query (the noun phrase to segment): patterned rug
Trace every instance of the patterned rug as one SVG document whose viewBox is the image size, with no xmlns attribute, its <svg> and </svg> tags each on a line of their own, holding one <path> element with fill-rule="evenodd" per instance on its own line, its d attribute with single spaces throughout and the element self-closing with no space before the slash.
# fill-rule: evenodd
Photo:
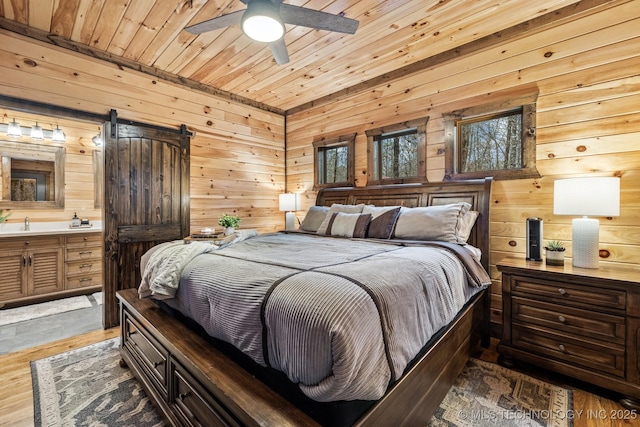
<svg viewBox="0 0 640 427">
<path fill-rule="evenodd" d="M 126 427 L 163 426 L 164 424 L 139 383 L 133 377 L 129 369 L 120 367 L 120 358 L 118 349 L 120 338 L 112 339 L 57 355 L 31 362 L 32 377 L 34 394 L 34 426 L 63 426 Z"/>
<path fill-rule="evenodd" d="M 163 426 L 164 424 L 139 384 L 127 369 L 119 366 L 120 356 L 118 351 L 119 337 L 41 360 L 31 362 L 34 394 L 35 426 L 97 426 L 119 427 Z M 471 358 L 431 421 L 428 427 L 476 427 L 493 426 L 572 427 L 572 422 L 567 416 L 572 411 L 572 392 L 502 367 Z"/>
<path fill-rule="evenodd" d="M 84 295 L 56 300 L 14 308 L 0 310 L 0 326 L 12 324 L 52 315 L 58 314 L 66 312 L 90 307 L 102 304 L 102 292 L 98 292 L 91 295 Z"/>
<path fill-rule="evenodd" d="M 543 427 L 572 427 L 573 403 L 572 391 L 533 378 L 498 365 L 471 358 L 437 410 L 430 423 L 429 427 L 475 427 L 488 426 L 503 427 L 520 426 Z"/>
</svg>

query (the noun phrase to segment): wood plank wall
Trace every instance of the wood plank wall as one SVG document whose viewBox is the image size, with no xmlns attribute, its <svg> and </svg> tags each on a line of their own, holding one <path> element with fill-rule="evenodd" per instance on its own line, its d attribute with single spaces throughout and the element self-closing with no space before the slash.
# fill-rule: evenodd
<svg viewBox="0 0 640 427">
<path fill-rule="evenodd" d="M 494 265 L 506 255 L 525 255 L 525 219 L 537 215 L 544 220 L 544 239 L 560 239 L 569 245 L 567 255 L 571 257 L 571 217 L 553 216 L 553 180 L 566 177 L 600 175 L 621 177 L 621 216 L 611 219 L 601 219 L 600 247 L 611 254 L 601 262 L 623 264 L 640 269 L 640 9 L 637 2 L 612 2 L 598 12 L 571 18 L 501 42 L 483 51 L 450 60 L 413 74 L 287 116 L 287 185 L 290 191 L 303 193 L 300 218 L 315 199 L 313 187 L 313 139 L 320 136 L 330 137 L 356 132 L 356 184 L 366 186 L 366 130 L 429 115 L 427 134 L 427 177 L 429 181 L 442 181 L 444 174 L 444 131 L 442 113 L 462 108 L 538 91 L 537 114 L 537 166 L 542 178 L 494 182 L 492 198 L 491 231 L 492 322 L 501 324 L 500 276 Z"/>
<path fill-rule="evenodd" d="M 217 218 L 225 212 L 238 214 L 242 218 L 241 227 L 269 231 L 284 228 L 284 215 L 278 211 L 278 195 L 285 191 L 284 148 L 284 117 L 280 114 L 272 113 L 227 99 L 192 90 L 105 62 L 1 30 L 0 37 L 0 92 L 8 96 L 37 101 L 100 114 L 108 114 L 111 108 L 117 110 L 119 118 L 177 129 L 183 122 L 194 135 L 191 142 L 191 230 L 217 225 Z M 87 179 L 74 171 L 73 164 L 91 165 L 91 161 L 77 156 L 78 147 L 68 145 L 66 191 L 67 197 L 87 190 Z M 59 210 L 17 213 L 18 218 L 27 215 L 42 221 L 60 221 L 69 219 L 69 209 Z M 94 220 L 100 218 L 100 210 L 93 210 L 88 216 Z M 68 204 L 75 209 L 86 209 L 84 202 Z"/>
</svg>

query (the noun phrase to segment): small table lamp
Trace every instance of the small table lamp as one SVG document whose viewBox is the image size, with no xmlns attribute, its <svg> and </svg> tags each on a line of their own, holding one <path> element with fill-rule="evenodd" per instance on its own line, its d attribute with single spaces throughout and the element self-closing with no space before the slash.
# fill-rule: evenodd
<svg viewBox="0 0 640 427">
<path fill-rule="evenodd" d="M 587 178 L 578 178 L 562 179 L 554 181 L 554 215 L 582 215 L 582 218 L 576 218 L 572 220 L 573 266 L 585 268 L 598 268 L 599 260 L 599 220 L 586 217 L 590 216 L 601 216 L 606 217 L 619 216 L 620 208 L 620 179 L 616 177 L 591 177 Z"/>
<path fill-rule="evenodd" d="M 300 206 L 300 198 L 299 194 L 289 193 L 279 194 L 279 211 L 286 211 L 285 218 L 285 229 L 288 231 L 295 229 L 295 215 L 293 211 L 299 210 Z"/>
</svg>

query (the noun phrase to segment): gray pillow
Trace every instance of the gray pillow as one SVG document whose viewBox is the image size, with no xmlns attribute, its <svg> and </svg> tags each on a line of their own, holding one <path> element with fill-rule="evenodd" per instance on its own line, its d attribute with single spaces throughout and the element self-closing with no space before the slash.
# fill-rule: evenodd
<svg viewBox="0 0 640 427">
<path fill-rule="evenodd" d="M 308 211 L 305 217 L 300 226 L 300 230 L 311 232 L 316 232 L 326 217 L 330 207 L 322 206 L 312 206 Z"/>
<path fill-rule="evenodd" d="M 388 239 L 391 237 L 401 210 L 400 206 L 383 210 L 371 220 L 367 234 L 367 237 L 371 238 Z M 367 209 L 365 207 L 364 214 Z"/>
<path fill-rule="evenodd" d="M 337 204 L 333 204 L 330 208 L 325 218 L 322 223 L 317 230 L 317 234 L 326 235 L 329 222 L 333 214 L 338 212 L 351 213 L 362 213 L 363 207 L 364 209 L 364 204 L 352 205 Z"/>
<path fill-rule="evenodd" d="M 465 243 L 466 239 L 459 235 L 461 227 L 460 222 L 463 216 L 469 212 L 471 205 L 465 202 L 436 206 L 409 208 L 403 207 L 397 220 L 394 235 L 395 239 L 418 240 L 428 240 L 443 241 L 457 243 Z"/>
</svg>

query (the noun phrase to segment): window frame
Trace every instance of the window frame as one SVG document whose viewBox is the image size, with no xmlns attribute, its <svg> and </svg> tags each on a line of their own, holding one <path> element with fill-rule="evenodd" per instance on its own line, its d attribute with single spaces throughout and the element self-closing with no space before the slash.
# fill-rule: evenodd
<svg viewBox="0 0 640 427">
<path fill-rule="evenodd" d="M 445 133 L 445 180 L 460 180 L 482 178 L 490 176 L 497 180 L 504 179 L 536 178 L 540 177 L 536 164 L 536 106 L 537 94 L 526 97 L 497 103 L 486 104 L 443 114 Z M 504 169 L 468 172 L 460 172 L 461 160 L 459 156 L 461 150 L 460 146 L 458 122 L 472 119 L 476 120 L 484 118 L 489 120 L 521 109 L 522 121 L 522 167 L 515 169 Z"/>
<path fill-rule="evenodd" d="M 426 130 L 429 116 L 417 119 L 368 130 L 365 132 L 367 137 L 367 186 L 372 185 L 401 184 L 406 183 L 424 183 L 428 182 L 426 175 Z M 375 179 L 375 169 L 378 165 L 374 165 L 374 158 L 375 146 L 379 137 L 388 134 L 395 134 L 410 130 L 415 128 L 418 139 L 417 156 L 418 160 L 417 169 L 417 173 L 416 177 L 397 178 Z"/>
<path fill-rule="evenodd" d="M 313 142 L 314 154 L 314 189 L 340 187 L 355 186 L 355 144 L 356 134 L 351 134 L 330 138 L 322 138 Z M 319 160 L 320 152 L 326 149 L 342 147 L 340 146 L 347 146 L 347 181 L 342 182 L 322 183 L 319 182 Z"/>
</svg>

